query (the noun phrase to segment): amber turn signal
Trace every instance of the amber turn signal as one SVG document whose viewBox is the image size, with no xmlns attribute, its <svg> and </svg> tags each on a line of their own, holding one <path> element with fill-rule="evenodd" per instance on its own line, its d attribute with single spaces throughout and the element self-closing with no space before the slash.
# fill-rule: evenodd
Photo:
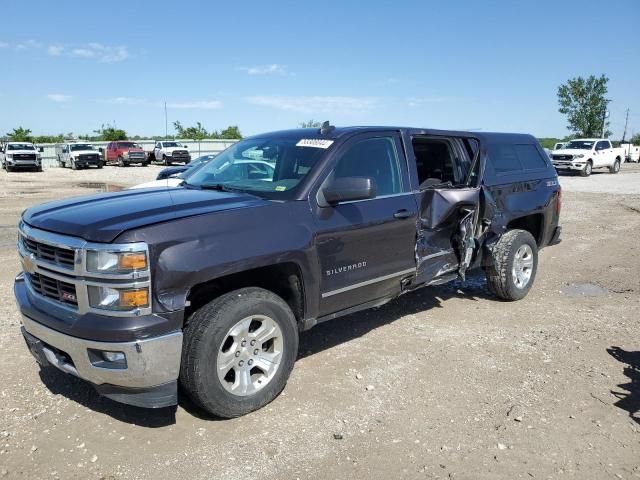
<svg viewBox="0 0 640 480">
<path fill-rule="evenodd" d="M 145 252 L 137 252 L 135 253 L 121 253 L 118 258 L 118 268 L 121 270 L 139 270 L 147 268 L 147 260 Z"/>
<path fill-rule="evenodd" d="M 119 291 L 119 297 L 121 307 L 146 307 L 149 305 L 148 290 L 146 287 L 141 289 L 129 290 L 123 290 Z"/>
</svg>

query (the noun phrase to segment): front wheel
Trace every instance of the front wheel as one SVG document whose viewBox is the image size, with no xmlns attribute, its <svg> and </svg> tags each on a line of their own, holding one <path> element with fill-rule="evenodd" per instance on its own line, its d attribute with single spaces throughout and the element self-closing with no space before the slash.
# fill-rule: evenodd
<svg viewBox="0 0 640 480">
<path fill-rule="evenodd" d="M 71 159 L 71 169 L 74 170 L 78 170 L 78 167 L 75 161 L 76 160 Z"/>
<path fill-rule="evenodd" d="M 231 418 L 243 415 L 258 409 L 272 401 L 284 388 L 297 356 L 298 344 L 298 331 L 295 317 L 286 302 L 272 292 L 259 288 L 251 287 L 232 291 L 213 300 L 194 313 L 185 327 L 180 377 L 181 384 L 194 402 L 209 413 L 224 418 Z"/>
<path fill-rule="evenodd" d="M 170 166 L 171 164 L 171 160 L 170 162 L 166 155 L 163 155 L 162 160 L 164 166 Z"/>
<path fill-rule="evenodd" d="M 615 174 L 619 173 L 621 165 L 620 164 L 620 160 L 616 160 L 612 166 L 610 167 L 609 168 L 610 173 Z"/>
<path fill-rule="evenodd" d="M 538 258 L 538 250 L 536 242 L 532 235 L 527 231 L 514 229 L 506 232 L 495 245 L 493 251 L 493 265 L 486 270 L 487 283 L 490 290 L 501 299 L 512 301 L 521 299 L 525 297 L 533 284 L 537 270 Z"/>
<path fill-rule="evenodd" d="M 591 175 L 593 168 L 593 166 L 591 160 L 589 160 L 585 165 L 583 169 L 583 170 L 580 171 L 580 175 L 584 177 L 587 177 Z"/>
</svg>

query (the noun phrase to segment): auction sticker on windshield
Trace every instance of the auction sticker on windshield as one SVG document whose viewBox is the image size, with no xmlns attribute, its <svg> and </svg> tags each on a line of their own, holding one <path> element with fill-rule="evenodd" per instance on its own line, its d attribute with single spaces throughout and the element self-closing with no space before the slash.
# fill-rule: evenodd
<svg viewBox="0 0 640 480">
<path fill-rule="evenodd" d="M 309 147 L 325 149 L 329 148 L 333 144 L 333 140 L 319 139 L 301 139 L 295 146 L 302 147 Z"/>
</svg>

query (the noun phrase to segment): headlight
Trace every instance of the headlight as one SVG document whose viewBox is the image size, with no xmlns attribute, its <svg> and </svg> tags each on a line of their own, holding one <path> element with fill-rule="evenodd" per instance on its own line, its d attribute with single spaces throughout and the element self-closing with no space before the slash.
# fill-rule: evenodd
<svg viewBox="0 0 640 480">
<path fill-rule="evenodd" d="M 99 273 L 125 273 L 140 270 L 144 270 L 148 268 L 147 256 L 145 252 L 114 252 L 98 250 L 87 250 L 86 267 L 88 271 Z"/>
<path fill-rule="evenodd" d="M 12 160 L 13 159 L 13 155 L 11 154 L 7 154 L 6 157 L 8 160 Z"/>
<path fill-rule="evenodd" d="M 583 158 L 584 156 L 584 154 L 577 154 L 579 155 L 575 155 L 574 158 Z"/>
<path fill-rule="evenodd" d="M 144 308 L 149 306 L 149 292 L 148 287 L 132 289 L 131 288 L 119 289 L 101 286 L 88 286 L 89 303 L 92 308 L 111 310 L 131 310 L 137 308 Z"/>
</svg>

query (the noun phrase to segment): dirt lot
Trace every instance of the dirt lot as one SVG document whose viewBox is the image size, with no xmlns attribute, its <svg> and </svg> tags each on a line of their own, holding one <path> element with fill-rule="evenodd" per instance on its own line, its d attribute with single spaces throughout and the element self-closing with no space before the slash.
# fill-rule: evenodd
<svg viewBox="0 0 640 480">
<path fill-rule="evenodd" d="M 318 326 L 302 336 L 300 357 L 284 393 L 266 408 L 242 418 L 226 421 L 208 418 L 184 400 L 178 408 L 150 411 L 124 406 L 99 397 L 85 384 L 56 371 L 39 371 L 19 333 L 20 319 L 13 301 L 12 280 L 20 268 L 15 250 L 16 224 L 23 209 L 40 202 L 99 190 L 100 186 L 77 186 L 94 182 L 129 185 L 152 179 L 160 167 L 77 171 L 53 169 L 40 173 L 0 173 L 0 286 L 0 359 L 3 367 L 0 388 L 0 477 L 13 479 L 132 478 L 236 479 L 435 478 L 463 479 L 568 478 L 591 479 L 640 478 L 640 167 L 625 164 L 620 175 L 595 174 L 590 178 L 564 177 L 563 244 L 542 251 L 536 284 L 526 300 L 505 304 L 491 297 L 481 276 L 465 283 L 420 290 L 376 310 L 357 314 Z"/>
</svg>

